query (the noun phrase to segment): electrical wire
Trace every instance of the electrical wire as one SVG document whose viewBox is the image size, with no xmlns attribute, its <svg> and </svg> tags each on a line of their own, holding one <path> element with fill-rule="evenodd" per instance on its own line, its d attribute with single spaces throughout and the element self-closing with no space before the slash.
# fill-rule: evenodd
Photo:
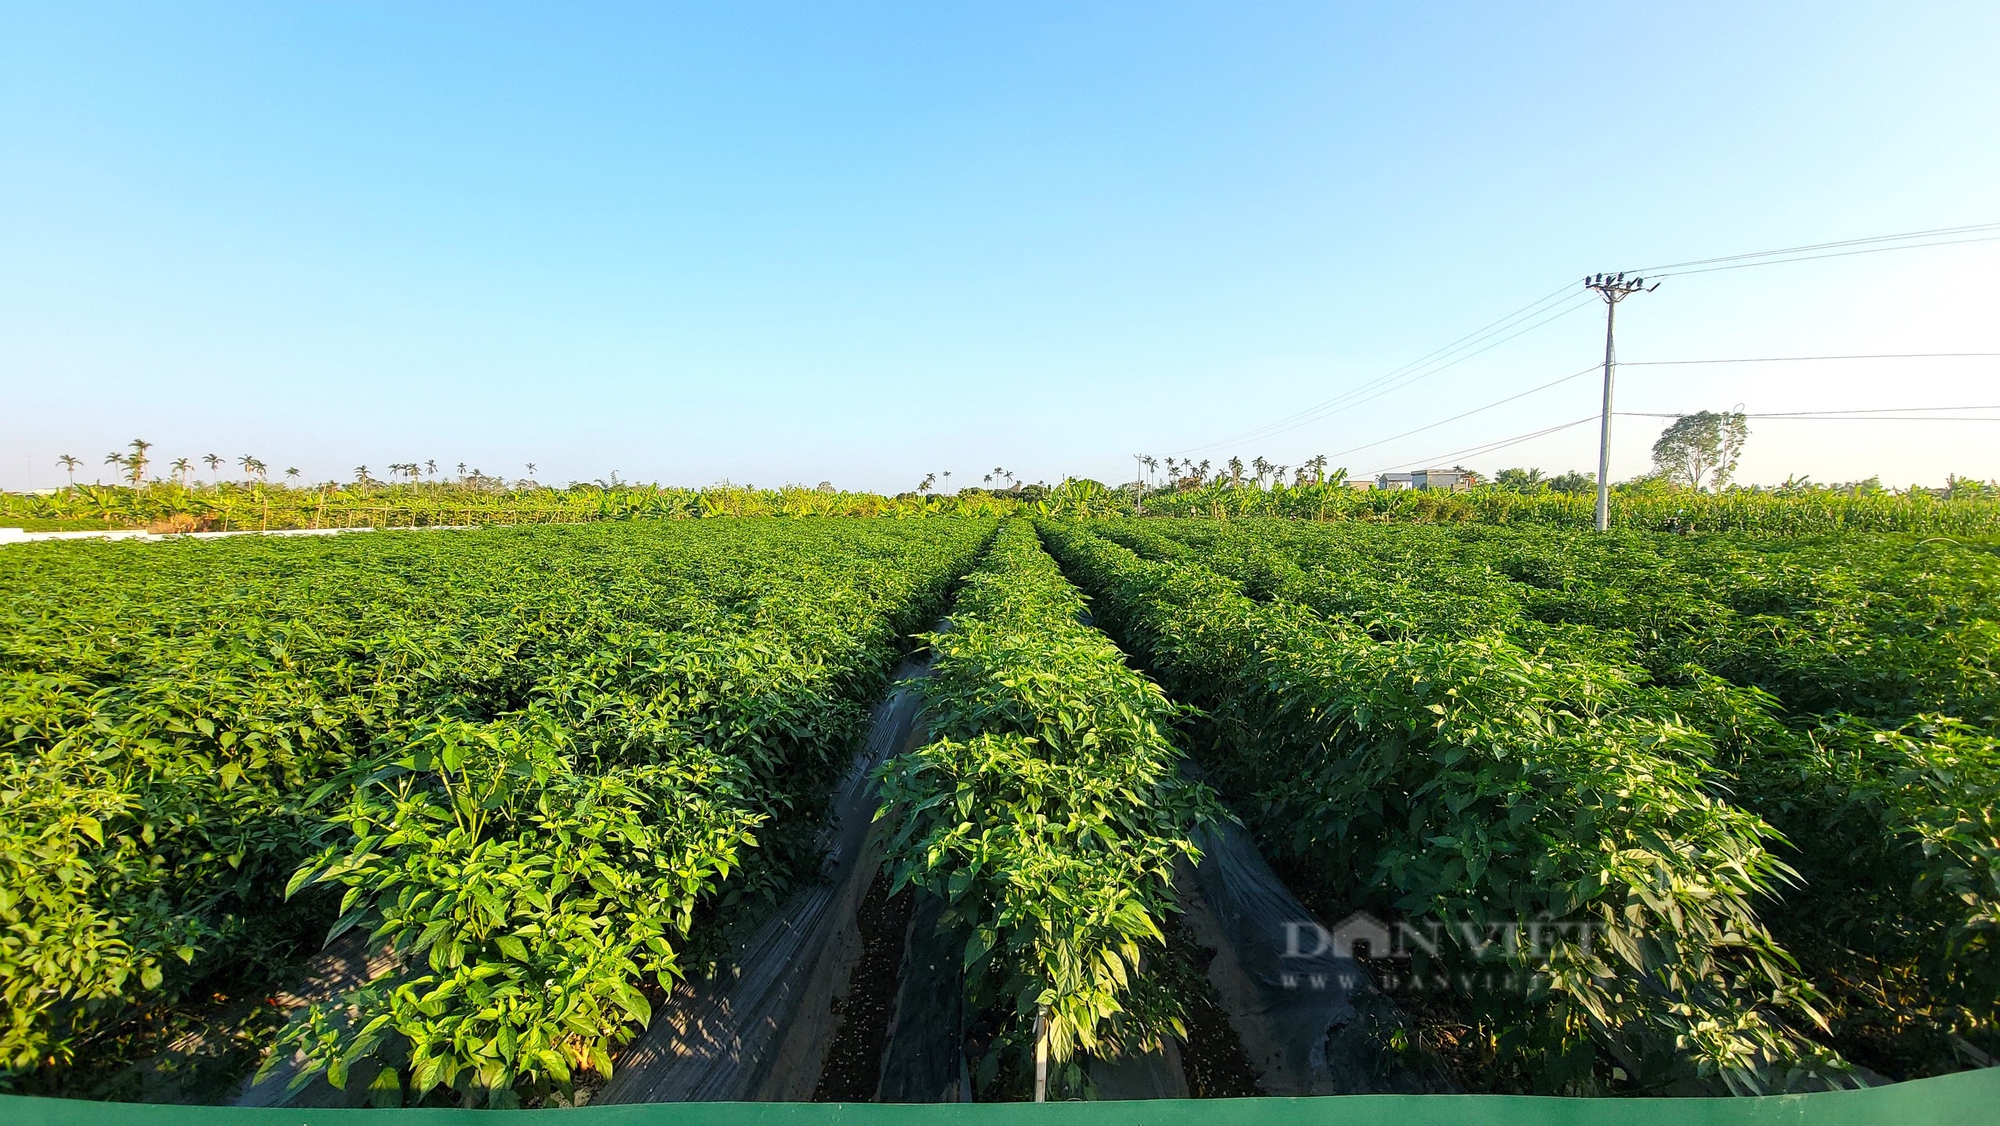
<svg viewBox="0 0 2000 1126">
<path fill-rule="evenodd" d="M 1229 438 L 1170 452 L 1175 455 L 1197 452 L 1235 443 L 1271 436 L 1351 408 L 1394 389 L 1390 387 L 1371 395 L 1367 393 L 1413 373 L 1420 377 L 1436 373 L 1420 371 L 1424 366 L 1445 359 L 1454 351 L 1516 326 L 1525 318 L 1545 311 L 1549 298 L 1545 298 L 1420 359 L 1349 389 L 1330 399 L 1267 424 Z M 1437 371 L 1506 342 L 1510 337 L 1487 344 L 1476 351 L 1449 361 Z M 1519 335 L 1540 326 L 1539 322 L 1513 335 Z M 1551 298 L 1569 290 L 1565 287 Z"/>
<path fill-rule="evenodd" d="M 1602 417 L 1595 413 L 1569 422 L 1500 440 L 1495 442 L 1405 462 L 1389 467 L 1381 472 L 1390 472 L 1421 464 L 1436 463 L 1463 457 L 1479 456 L 1574 427 Z"/>
<path fill-rule="evenodd" d="M 1775 412 L 1758 415 L 1753 417 L 1832 416 L 1851 414 L 1883 414 L 1917 412 L 1956 411 L 1986 409 L 2000 410 L 2000 405 L 1965 405 L 1961 406 L 1862 408 L 1847 410 L 1822 410 L 1787 412 Z"/>
<path fill-rule="evenodd" d="M 1587 306 L 1592 302 L 1585 301 L 1562 311 L 1504 338 L 1433 369 L 1415 374 L 1393 385 L 1384 387 L 1372 394 L 1291 424 L 1266 431 L 1253 437 L 1267 438 L 1291 431 L 1373 401 L 1445 370 L 1561 317 Z"/>
<path fill-rule="evenodd" d="M 1816 414 L 1801 412 L 1768 414 L 1743 414 L 1742 418 L 1763 420 L 1811 421 L 2000 421 L 2000 416 L 1926 415 L 1892 414 L 1866 414 L 1854 412 Z M 1612 412 L 1620 416 L 1662 418 L 1682 418 L 1685 414 L 1674 412 L 1622 412 Z"/>
<path fill-rule="evenodd" d="M 1627 273 L 1652 274 L 1660 271 L 1770 257 L 1844 248 L 1852 246 L 2000 230 L 2000 223 L 1981 223 L 1851 239 L 1657 265 Z"/>
<path fill-rule="evenodd" d="M 1904 244 L 1792 257 L 1777 258 L 1706 267 L 1699 269 L 1673 270 L 1646 274 L 1647 279 L 1659 279 L 1762 266 L 1877 253 L 1898 250 L 2000 241 L 2000 235 Z"/>
<path fill-rule="evenodd" d="M 1432 375 L 1587 305 L 1589 301 L 1575 301 L 1576 297 L 1588 297 L 1567 284 L 1547 295 L 1438 349 L 1326 400 L 1259 427 L 1222 440 L 1168 452 L 1173 457 L 1273 435 L 1371 400 L 1380 394 L 1357 401 L 1350 400 L 1410 375 L 1399 387 Z M 1571 297 L 1570 306 L 1503 339 L 1487 342 L 1489 338 L 1518 327 L 1521 322 L 1548 312 L 1552 302 L 1559 304 L 1566 295 Z M 1454 353 L 1484 342 L 1481 348 L 1462 356 L 1451 358 Z M 1427 371 L 1422 369 L 1449 360 Z"/>
<path fill-rule="evenodd" d="M 1593 363 L 1579 371 L 1450 417 L 1389 437 L 1336 452 L 1327 456 L 1338 458 L 1421 433 L 1471 416 L 1601 370 L 1601 365 Z M 1788 357 L 1663 361 L 1621 361 L 1618 366 L 1832 360 L 1911 358 L 1977 357 L 2000 356 L 2000 353 L 1934 353 L 1930 354 L 1886 354 L 1862 356 Z M 2000 409 L 2000 405 L 1992 406 L 1921 408 L 1871 408 L 1863 410 L 1827 412 L 1790 412 L 1775 414 L 1756 414 L 1745 416 L 1752 418 L 1806 417 L 1820 415 L 1871 415 L 1894 411 L 1928 411 L 1986 409 Z M 1646 412 L 1613 412 L 1638 417 L 1679 417 L 1679 414 L 1658 414 Z"/>
<path fill-rule="evenodd" d="M 1336 458 L 1384 444 L 1438 427 L 1505 404 L 1527 396 L 1571 381 L 1585 375 L 1601 370 L 1601 365 L 1593 364 L 1585 368 L 1541 385 L 1427 425 L 1394 436 L 1336 452 L 1327 456 Z"/>
<path fill-rule="evenodd" d="M 1562 295 L 1575 292 L 1567 284 L 1540 299 L 1411 362 L 1324 401 L 1273 422 L 1227 438 L 1169 452 L 1169 456 L 1180 456 L 1283 434 L 1372 401 L 1412 385 L 1592 304 L 1587 293 L 1565 304 Z M 2000 240 L 2000 223 L 1980 223 L 1858 238 L 1664 264 L 1625 272 L 1659 278 L 1899 250 Z M 1626 366 L 1858 359 L 1898 359 L 1991 356 L 1995 353 L 1951 353 L 1836 357 L 1787 357 L 1670 361 L 1626 361 Z M 1391 438 L 1344 452 L 1352 452 L 1395 440 Z M 1542 319 L 1521 328 L 1522 322 L 1539 315 Z M 1399 437 L 1433 428 L 1428 425 Z M 1951 234 L 1977 237 L 1938 238 Z"/>
<path fill-rule="evenodd" d="M 1985 358 L 2000 357 L 2000 353 L 1972 352 L 1968 353 L 1930 353 L 1697 359 L 1693 360 L 1619 361 L 1618 366 L 1652 366 L 1675 365 L 1935 358 Z M 1572 374 L 1451 417 L 1387 438 L 1343 450 L 1328 456 L 1341 457 L 1430 430 L 1572 380 L 1601 369 L 1601 365 L 1595 363 Z M 1999 405 L 1968 407 L 1908 408 L 1873 408 L 1850 412 L 1797 412 L 1747 415 L 1750 418 L 1780 418 L 1880 414 L 1890 411 L 2000 409 Z M 1642 412 L 1613 412 L 1638 417 L 1680 417 L 1680 414 L 1662 414 Z M 1980 418 L 1967 418 L 1968 421 L 1985 421 Z"/>
<path fill-rule="evenodd" d="M 1648 366 L 1819 361 L 1937 358 L 1987 358 L 2000 357 L 2000 352 L 1967 352 L 1961 353 L 1882 354 L 1825 356 L 1799 356 L 1638 361 L 1618 360 L 1616 366 Z"/>
</svg>

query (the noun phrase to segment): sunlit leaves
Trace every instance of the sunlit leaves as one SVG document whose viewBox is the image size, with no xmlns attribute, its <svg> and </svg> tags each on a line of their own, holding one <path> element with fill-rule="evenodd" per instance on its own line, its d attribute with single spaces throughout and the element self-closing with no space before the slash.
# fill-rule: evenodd
<svg viewBox="0 0 2000 1126">
<path fill-rule="evenodd" d="M 323 818 L 354 789 L 349 767 L 392 760 L 442 720 L 486 721 L 535 709 L 567 732 L 582 776 L 607 768 L 671 766 L 697 750 L 731 757 L 749 780 L 741 799 L 760 817 L 808 821 L 893 661 L 896 639 L 923 626 L 992 529 L 979 521 L 729 521 L 526 529 L 449 535 L 135 544 L 50 544 L 11 548 L 0 582 L 0 967 L 0 1076 L 67 1060 L 97 1029 L 144 1004 L 168 1003 L 254 946 L 270 948 L 358 925 L 369 903 L 303 900 L 329 916 L 301 934 L 302 910 L 285 911 L 278 890 L 310 852 Z M 469 824 L 492 812 L 447 801 L 348 852 L 342 864 L 387 854 L 450 822 Z M 786 838 L 786 860 L 737 877 L 751 894 L 771 894 L 811 847 L 811 828 Z M 687 871 L 681 891 L 693 895 L 715 878 Z"/>
<path fill-rule="evenodd" d="M 1178 712 L 1155 685 L 1132 670 L 1106 636 L 1080 623 L 1085 603 L 1042 550 L 1028 524 L 1010 524 L 959 594 L 948 629 L 929 637 L 939 659 L 923 686 L 930 742 L 888 764 L 881 774 L 891 863 L 897 884 L 916 883 L 947 897 L 950 923 L 965 937 L 964 959 L 974 1003 L 998 1003 L 1016 1015 L 1007 1039 L 1022 1049 L 1038 1005 L 1048 1007 L 1050 1052 L 1059 1065 L 1079 1052 L 1110 1055 L 1180 1032 L 1178 1002 L 1150 985 L 1142 971 L 1146 951 L 1160 952 L 1176 862 L 1198 856 L 1189 834 L 1198 822 L 1222 815 L 1207 787 L 1186 781 L 1163 729 Z"/>
<path fill-rule="evenodd" d="M 1280 596 L 1299 587 L 1296 567 L 1263 556 L 1254 532 L 1204 529 L 1204 557 L 1247 577 L 1243 587 L 1194 561 L 1193 553 L 1142 528 L 1109 531 L 1160 561 L 1151 562 L 1076 525 L 1049 525 L 1044 531 L 1060 558 L 1094 588 L 1122 635 L 1213 717 L 1211 767 L 1251 804 L 1247 814 L 1270 848 L 1290 852 L 1336 901 L 1479 927 L 1557 918 L 1593 923 L 1601 936 L 1592 946 L 1557 933 L 1549 949 L 1506 953 L 1515 969 L 1546 975 L 1525 997 L 1488 997 L 1514 1038 L 1503 1047 L 1543 1090 L 1594 1090 L 1596 1048 L 1655 1082 L 1678 1072 L 1717 1076 L 1741 1091 L 1781 1086 L 1791 1065 L 1826 1071 L 1834 1062 L 1786 1025 L 1813 1019 L 1814 995 L 1757 918 L 1755 903 L 1785 885 L 1790 873 L 1773 854 L 1774 835 L 1757 817 L 1720 799 L 1711 738 L 1678 715 L 1674 696 L 1646 686 L 1644 674 L 1584 651 L 1529 650 L 1479 620 L 1504 620 L 1508 603 L 1450 598 L 1455 575 L 1373 584 L 1369 596 L 1314 609 Z M 1449 942 L 1436 955 L 1444 969 L 1478 968 L 1496 953 Z M 1259 603 L 1242 592 L 1252 584 L 1274 600 Z"/>
</svg>

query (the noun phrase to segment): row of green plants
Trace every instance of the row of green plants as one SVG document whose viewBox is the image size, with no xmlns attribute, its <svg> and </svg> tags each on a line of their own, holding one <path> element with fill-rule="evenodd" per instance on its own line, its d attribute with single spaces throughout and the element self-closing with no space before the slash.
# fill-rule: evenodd
<svg viewBox="0 0 2000 1126">
<path fill-rule="evenodd" d="M 1685 695 L 1647 683 L 1601 655 L 1527 647 L 1502 635 L 1381 628 L 1284 599 L 1258 599 L 1149 522 L 1106 525 L 1047 521 L 1041 530 L 1058 561 L 1096 597 L 1101 620 L 1181 701 L 1201 707 L 1193 751 L 1302 895 L 1329 913 L 1357 908 L 1437 927 L 1433 949 L 1410 949 L 1419 976 L 1502 981 L 1461 998 L 1475 1038 L 1474 1081 L 1491 1089 L 1591 1093 L 1674 1090 L 1709 1083 L 1745 1094 L 1844 1081 L 1844 1062 L 1814 1041 L 1820 998 L 1759 915 L 1759 906 L 1792 879 L 1775 829 L 1726 797 L 1715 739 L 1687 717 Z"/>
<path fill-rule="evenodd" d="M 1941 498 L 1924 491 L 1864 494 L 1825 490 L 1785 493 L 1748 489 L 1717 492 L 1651 489 L 1613 489 L 1610 520 L 1616 528 L 1676 532 L 1734 531 L 1779 534 L 1822 533 L 1848 530 L 1925 532 L 1958 535 L 2000 534 L 2000 502 L 1989 498 Z M 1270 489 L 1233 487 L 1223 482 L 1144 496 L 1143 511 L 1149 516 L 1224 519 L 1278 517 L 1303 520 L 1454 524 L 1522 524 L 1585 529 L 1594 527 L 1594 494 L 1525 493 L 1488 485 L 1458 492 L 1442 490 L 1356 490 L 1337 483 L 1278 485 Z M 1085 512 L 1081 504 L 1070 505 L 1066 515 L 1133 514 L 1134 490 L 1110 493 L 1103 512 Z"/>
<path fill-rule="evenodd" d="M 1944 537 L 1835 534 L 1767 539 L 1495 528 L 1389 528 L 1263 521 L 1231 526 L 1197 522 L 1145 526 L 1206 553 L 1270 595 L 1305 600 L 1326 613 L 1352 617 L 1378 613 L 1415 615 L 1409 628 L 1430 631 L 1504 630 L 1528 638 L 1563 626 L 1594 644 L 1628 646 L 1632 657 L 1663 681 L 1692 664 L 1775 696 L 1788 716 L 1808 718 L 1840 711 L 1893 725 L 1938 710 L 1982 722 L 2000 714 L 2000 671 L 1989 656 L 2000 637 L 2000 557 L 1983 545 Z M 1278 562 L 1292 568 L 1285 577 L 1255 573 Z"/>
<path fill-rule="evenodd" d="M 993 531 L 990 521 L 893 523 L 774 521 L 628 524 L 492 530 L 469 536 L 14 546 L 0 584 L 0 794 L 0 987 L 6 1003 L 0 1063 L 15 1090 L 67 1091 L 146 1048 L 131 1032 L 224 982 L 253 978 L 351 927 L 398 948 L 402 970 L 294 1026 L 290 1042 L 332 1079 L 367 1058 L 385 1097 L 424 1098 L 435 1087 L 502 1104 L 598 1069 L 646 1015 L 639 986 L 681 973 L 705 903 L 766 901 L 817 870 L 811 826 L 904 637 L 932 616 Z"/>
<path fill-rule="evenodd" d="M 1008 493 L 970 489 L 959 495 L 885 495 L 794 487 L 767 489 L 723 485 L 700 489 L 601 483 L 556 487 L 445 482 L 388 483 L 374 482 L 296 486 L 256 481 L 191 485 L 172 480 L 157 480 L 141 485 L 76 485 L 43 494 L 0 493 L 0 525 L 39 531 L 119 529 L 189 532 L 457 526 L 756 516 L 899 518 L 944 515 L 998 517 L 1021 512 L 1029 502 Z"/>
<path fill-rule="evenodd" d="M 1589 528 L 1594 524 L 1593 497 L 1482 486 L 1471 490 L 1356 490 L 1331 481 L 1255 488 L 1213 483 L 1142 495 L 1136 487 L 1110 488 L 1090 480 L 1069 479 L 1054 487 L 885 495 L 798 487 L 763 489 L 725 485 L 699 489 L 600 483 L 553 487 L 483 483 L 356 483 L 299 487 L 252 481 L 190 486 L 168 479 L 141 485 L 77 485 L 43 494 L 0 493 L 0 525 L 37 530 L 150 529 L 163 532 L 448 526 L 765 516 L 913 517 L 943 515 L 1001 517 L 1030 514 L 1093 518 L 1136 515 L 1227 520 L 1264 516 L 1313 521 L 1442 524 L 1489 524 Z M 2000 534 L 2000 500 L 1966 496 L 1941 498 L 1924 491 L 1859 493 L 1825 490 L 1700 492 L 1651 488 L 1613 491 L 1612 522 L 1618 528 L 1678 532 L 1731 531 L 1800 535 L 1855 530 L 1977 535 Z"/>
<path fill-rule="evenodd" d="M 1190 834 L 1223 813 L 1207 787 L 1182 776 L 1182 757 L 1167 734 L 1180 712 L 1153 682 L 1134 671 L 1108 637 L 1085 623 L 1085 601 L 1042 548 L 1026 520 L 1009 523 L 955 600 L 948 627 L 925 637 L 937 656 L 931 676 L 921 681 L 929 741 L 883 766 L 881 819 L 889 823 L 888 864 L 897 888 L 912 884 L 947 899 L 944 925 L 964 944 L 969 1006 L 998 1015 L 998 1030 L 978 1070 L 979 1085 L 989 1086 L 1005 1061 L 1027 1074 L 1040 1036 L 1057 1068 L 1055 1092 L 1085 1090 L 1084 1059 L 1118 1056 L 1186 1035 L 1181 1001 L 1159 973 L 1172 911 L 1174 866 L 1200 856 Z"/>
<path fill-rule="evenodd" d="M 1672 1091 L 1712 1081 L 1746 1093 L 1843 1080 L 1842 1056 L 1903 1078 L 1995 1051 L 2000 929 L 1999 556 L 1939 535 L 1598 535 L 1545 526 L 1390 526 L 1366 520 L 1049 520 L 1028 524 L 753 519 L 500 529 L 464 536 L 11 546 L 0 594 L 0 1084 L 70 1094 L 161 1042 L 142 1033 L 224 982 L 256 979 L 330 939 L 365 934 L 400 951 L 396 972 L 289 1025 L 274 1060 L 301 1051 L 312 1074 L 373 1087 L 378 1099 L 507 1106 L 607 1073 L 662 991 L 724 946 L 718 936 L 817 871 L 812 833 L 901 641 L 930 623 L 970 567 L 926 687 L 931 740 L 883 771 L 895 877 L 948 898 L 975 1005 L 1001 1021 L 981 1077 L 1026 1066 L 1041 1013 L 1062 1088 L 1082 1088 L 1082 1062 L 1182 1034 L 1179 1000 L 1160 973 L 1173 867 L 1217 798 L 1181 778 L 1178 745 L 1191 747 L 1309 903 L 1452 924 L 1419 967 L 1452 975 L 1509 971 L 1522 988 L 1476 993 L 1459 1011 L 1479 1035 L 1478 1081 L 1499 1090 Z M 1174 704 L 1095 627 L 1064 569 L 1093 593 L 1098 619 L 1187 707 Z M 1523 948 L 1474 940 L 1524 920 L 1548 936 Z"/>
<path fill-rule="evenodd" d="M 1499 635 L 1525 647 L 1595 655 L 1628 666 L 1634 679 L 1690 694 L 1684 713 L 1715 738 L 1735 797 L 1790 838 L 1785 856 L 1805 878 L 1765 912 L 1829 998 L 1836 1044 L 1869 1066 L 1901 1076 L 1950 1069 L 1970 1056 L 1950 1038 L 2000 1049 L 2000 718 L 2000 673 L 1992 657 L 2000 637 L 2000 556 L 1940 537 L 1849 534 L 1776 540 L 1497 529 L 1393 529 L 1269 523 L 1170 527 L 1171 538 L 1261 598 L 1293 601 L 1386 635 L 1467 638 Z"/>
</svg>

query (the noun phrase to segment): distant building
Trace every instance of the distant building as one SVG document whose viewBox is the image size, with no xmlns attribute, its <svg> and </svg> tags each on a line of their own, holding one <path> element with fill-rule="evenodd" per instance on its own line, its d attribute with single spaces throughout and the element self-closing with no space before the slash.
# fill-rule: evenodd
<svg viewBox="0 0 2000 1126">
<path fill-rule="evenodd" d="M 1467 472 L 1455 469 L 1428 469 L 1419 471 L 1386 473 L 1378 475 L 1374 487 L 1383 490 L 1426 489 L 1441 489 L 1451 491 L 1462 491 L 1471 488 L 1470 476 Z"/>
<path fill-rule="evenodd" d="M 1357 491 L 1366 491 L 1373 490 L 1376 486 L 1376 482 L 1365 479 L 1354 479 L 1350 478 L 1342 482 L 1343 486 L 1349 489 Z"/>
<path fill-rule="evenodd" d="M 1412 473 L 1414 487 L 1426 489 L 1443 489 L 1453 491 L 1462 491 L 1471 488 L 1471 480 L 1465 471 L 1454 469 L 1429 469 Z"/>
</svg>

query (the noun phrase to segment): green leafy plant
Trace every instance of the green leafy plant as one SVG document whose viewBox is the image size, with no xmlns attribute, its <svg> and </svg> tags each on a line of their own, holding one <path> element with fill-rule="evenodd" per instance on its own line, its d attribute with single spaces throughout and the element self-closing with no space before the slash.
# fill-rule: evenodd
<svg viewBox="0 0 2000 1126">
<path fill-rule="evenodd" d="M 1783 886 L 1789 871 L 1771 852 L 1777 836 L 1754 815 L 1715 797 L 1709 737 L 1678 719 L 1671 702 L 1602 661 L 1534 653 L 1490 632 L 1438 638 L 1325 616 L 1293 603 L 1256 604 L 1233 582 L 1192 561 L 1147 561 L 1079 526 L 1046 523 L 1043 531 L 1061 560 L 1098 592 L 1112 628 L 1211 716 L 1207 760 L 1270 849 L 1311 875 L 1328 903 L 1399 911 L 1480 929 L 1507 920 L 1584 919 L 1604 937 L 1592 946 L 1562 935 L 1534 951 L 1448 942 L 1434 955 L 1453 973 L 1499 964 L 1532 980 L 1526 994 L 1498 992 L 1479 998 L 1503 1064 L 1521 1069 L 1536 1090 L 1612 1089 L 1614 1067 L 1640 1085 L 1710 1075 L 1743 1092 L 1783 1088 L 1803 1074 L 1838 1076 L 1839 1062 L 1787 1024 L 1815 1021 L 1814 993 L 1757 917 L 1755 903 Z"/>
<path fill-rule="evenodd" d="M 292 879 L 288 894 L 319 883 L 344 888 L 341 917 L 328 940 L 355 925 L 372 925 L 371 941 L 386 942 L 402 959 L 402 970 L 334 1002 L 314 1007 L 279 1044 L 303 1050 L 309 1067 L 340 1087 L 354 1064 L 387 1046 L 415 1098 L 438 1086 L 456 1086 L 494 1105 L 511 1105 L 517 1087 L 571 1087 L 578 1072 L 612 1073 L 611 1052 L 651 1019 L 651 1006 L 637 984 L 647 978 L 666 990 L 682 973 L 675 945 L 689 930 L 697 902 L 737 865 L 761 818 L 746 807 L 742 764 L 710 753 L 692 752 L 677 762 L 582 774 L 571 765 L 575 750 L 564 728 L 545 713 L 485 724 L 441 720 L 418 734 L 407 751 L 373 772 L 328 823 L 346 838 L 317 856 Z"/>
<path fill-rule="evenodd" d="M 925 637 L 938 654 L 933 674 L 923 683 L 930 740 L 882 768 L 883 818 L 892 823 L 888 854 L 897 887 L 914 882 L 948 899 L 947 924 L 963 937 L 973 1005 L 998 1005 L 1012 1018 L 981 1070 L 990 1079 L 1005 1047 L 1029 1056 L 1035 1015 L 1046 1011 L 1049 1055 L 1079 1085 L 1079 1054 L 1109 1056 L 1184 1034 L 1178 1004 L 1147 971 L 1146 958 L 1163 953 L 1175 863 L 1199 857 L 1190 832 L 1222 812 L 1205 786 L 1185 780 L 1164 727 L 1179 713 L 1156 686 L 1132 670 L 1106 636 L 1080 623 L 1085 603 L 1039 546 L 1028 524 L 1010 523 L 956 600 L 949 629 Z"/>
<path fill-rule="evenodd" d="M 1989 550 L 1937 537 L 1851 533 L 1799 537 L 1691 536 L 1628 532 L 1603 535 L 1544 528 L 1423 528 L 1266 521 L 1236 523 L 1156 522 L 1099 525 L 1099 531 L 1155 560 L 1201 560 L 1260 601 L 1297 603 L 1386 639 L 1470 639 L 1502 635 L 1528 650 L 1615 666 L 1710 740 L 1734 804 L 1757 813 L 1789 838 L 1776 851 L 1804 877 L 1760 910 L 1823 993 L 1834 1041 L 1887 1074 L 1919 1075 L 1960 1066 L 1947 1033 L 1994 1043 L 1998 999 L 1984 942 L 1991 864 L 1975 846 L 1991 796 L 1989 746 L 2000 698 L 1992 654 L 2000 625 L 2000 563 Z"/>
<path fill-rule="evenodd" d="M 92 1068 L 116 1068 L 132 1028 L 169 1028 L 184 999 L 267 979 L 318 943 L 332 899 L 309 894 L 288 905 L 275 891 L 313 852 L 326 807 L 311 803 L 318 788 L 446 721 L 483 722 L 536 712 L 568 732 L 581 778 L 623 768 L 674 768 L 697 750 L 731 758 L 748 808 L 773 824 L 730 879 L 748 903 L 766 902 L 818 869 L 812 826 L 905 634 L 929 620 L 993 531 L 990 522 L 944 520 L 859 522 L 744 520 L 604 524 L 431 536 L 127 545 L 51 544 L 13 548 L 0 587 L 0 813 L 0 987 L 8 1002 L 0 1033 L 0 1086 L 66 1093 Z"/>
</svg>

